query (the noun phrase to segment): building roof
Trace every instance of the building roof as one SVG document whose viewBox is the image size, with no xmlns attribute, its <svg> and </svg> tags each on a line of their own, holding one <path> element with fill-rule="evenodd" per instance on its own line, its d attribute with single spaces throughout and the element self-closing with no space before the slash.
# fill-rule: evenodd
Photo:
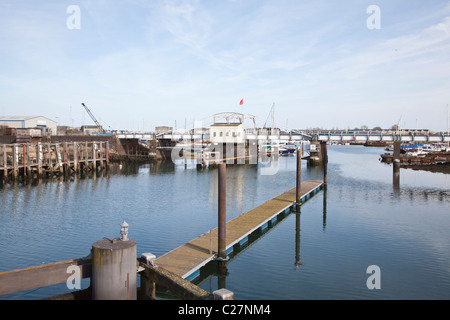
<svg viewBox="0 0 450 320">
<path fill-rule="evenodd" d="M 218 126 L 228 127 L 239 126 L 243 124 L 241 123 L 215 123 L 211 125 L 211 127 Z"/>
<path fill-rule="evenodd" d="M 0 121 L 21 121 L 30 120 L 36 118 L 44 118 L 48 120 L 56 123 L 57 122 L 53 120 L 43 116 L 0 116 Z"/>
</svg>

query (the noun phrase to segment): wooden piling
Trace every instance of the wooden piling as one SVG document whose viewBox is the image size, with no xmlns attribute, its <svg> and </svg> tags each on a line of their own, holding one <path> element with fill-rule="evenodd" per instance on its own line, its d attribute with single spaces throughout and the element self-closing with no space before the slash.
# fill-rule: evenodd
<svg viewBox="0 0 450 320">
<path fill-rule="evenodd" d="M 106 151 L 105 149 L 106 155 L 106 164 L 108 168 L 109 162 L 109 141 L 106 141 Z"/>
<path fill-rule="evenodd" d="M 97 145 L 96 143 L 92 143 L 92 151 L 91 149 L 92 155 L 93 165 L 92 165 L 94 173 L 95 171 L 96 173 L 97 165 Z"/>
<path fill-rule="evenodd" d="M 7 179 L 11 177 L 13 179 L 22 178 L 20 179 L 41 178 L 46 174 L 48 177 L 70 175 L 74 172 L 78 172 L 81 164 L 87 170 L 97 171 L 97 169 L 102 170 L 106 167 L 109 161 L 109 145 L 101 142 L 82 143 L 80 146 L 77 142 L 71 143 L 64 142 L 55 144 L 49 143 L 36 143 L 4 144 L 0 145 L 0 179 Z"/>
<path fill-rule="evenodd" d="M 42 144 L 40 143 L 39 142 L 36 146 L 37 165 L 37 175 L 39 179 L 42 175 L 42 171 L 43 153 Z"/>
<path fill-rule="evenodd" d="M 63 145 L 63 169 L 64 175 L 66 175 L 70 174 L 70 169 L 68 155 L 68 146 L 67 142 L 64 142 Z"/>
<path fill-rule="evenodd" d="M 53 176 L 53 167 L 52 154 L 51 147 L 50 143 L 47 143 L 47 148 L 48 164 L 48 170 L 51 176 Z"/>
<path fill-rule="evenodd" d="M 7 146 L 5 145 L 3 145 L 3 178 L 5 181 L 8 179 L 8 175 L 7 158 Z"/>
<path fill-rule="evenodd" d="M 18 147 L 16 143 L 15 145 L 14 143 L 12 152 L 13 156 L 13 168 L 12 175 L 13 179 L 17 179 L 18 175 Z"/>
<path fill-rule="evenodd" d="M 27 178 L 27 155 L 26 144 L 25 144 L 22 146 L 23 158 L 22 164 L 23 168 L 23 174 L 24 178 Z"/>
<path fill-rule="evenodd" d="M 55 145 L 56 160 L 59 174 L 62 174 L 63 172 L 63 165 L 61 152 L 59 143 Z"/>
<path fill-rule="evenodd" d="M 87 169 L 89 169 L 89 161 L 88 146 L 88 142 L 85 142 L 84 158 L 85 162 L 84 167 Z"/>
<path fill-rule="evenodd" d="M 73 144 L 73 162 L 74 172 L 77 173 L 78 173 L 79 169 L 78 162 L 78 144 L 79 143 L 75 142 Z"/>
<path fill-rule="evenodd" d="M 27 176 L 28 174 L 29 178 L 32 178 L 32 169 L 31 164 L 30 149 L 30 145 L 28 144 L 26 144 L 26 164 Z"/>
<path fill-rule="evenodd" d="M 103 157 L 103 142 L 99 142 L 99 165 L 97 165 L 101 168 L 99 169 L 103 169 L 104 165 L 103 164 L 104 155 Z"/>
</svg>

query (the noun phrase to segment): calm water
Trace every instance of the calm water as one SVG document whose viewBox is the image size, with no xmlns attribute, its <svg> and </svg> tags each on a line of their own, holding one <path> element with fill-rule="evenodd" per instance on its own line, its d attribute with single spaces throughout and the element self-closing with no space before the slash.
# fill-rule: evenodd
<svg viewBox="0 0 450 320">
<path fill-rule="evenodd" d="M 228 264 L 228 274 L 225 279 L 212 275 L 203 279 L 199 285 L 206 290 L 214 290 L 223 285 L 234 292 L 237 299 L 450 299 L 450 175 L 401 169 L 399 189 L 393 187 L 392 167 L 378 161 L 383 149 L 354 146 L 329 146 L 328 189 L 317 194 L 301 207 L 301 215 L 291 214 L 248 247 Z M 0 239 L 0 271 L 4 271 L 82 257 L 89 254 L 92 243 L 105 237 L 119 237 L 120 225 L 125 219 L 130 225 L 130 237 L 138 242 L 138 253 L 151 252 L 159 256 L 185 243 L 217 226 L 217 170 L 209 169 L 198 171 L 190 163 L 187 168 L 169 163 L 162 165 L 145 165 L 138 167 L 125 167 L 108 175 L 69 181 L 57 180 L 25 185 L 8 185 L 0 188 L 0 221 L 2 232 Z M 295 186 L 295 157 L 286 157 L 279 160 L 275 175 L 264 175 L 267 165 L 227 166 L 227 220 L 232 219 Z M 0 299 L 37 299 L 67 292 L 66 284 L 1 296 Z M 366 272 L 369 265 L 378 265 L 381 272 L 381 289 L 368 290 L 366 283 L 369 276 Z M 302 169 L 302 179 L 322 179 L 321 168 L 307 168 L 305 162 Z M 89 286 L 89 279 L 82 281 L 82 288 Z"/>
</svg>

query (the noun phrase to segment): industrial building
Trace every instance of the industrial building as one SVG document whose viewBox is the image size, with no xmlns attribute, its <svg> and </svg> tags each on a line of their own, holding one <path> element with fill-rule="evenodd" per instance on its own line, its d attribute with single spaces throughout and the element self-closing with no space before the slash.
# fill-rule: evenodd
<svg viewBox="0 0 450 320">
<path fill-rule="evenodd" d="M 45 117 L 41 116 L 0 116 L 0 126 L 2 126 L 19 129 L 32 128 L 38 128 L 42 130 L 42 134 L 48 134 L 50 135 L 57 134 L 57 122 Z"/>
</svg>

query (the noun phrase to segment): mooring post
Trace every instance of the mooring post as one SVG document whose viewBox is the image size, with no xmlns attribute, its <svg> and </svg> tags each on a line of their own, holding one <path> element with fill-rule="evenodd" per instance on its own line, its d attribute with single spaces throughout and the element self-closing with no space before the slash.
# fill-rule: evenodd
<svg viewBox="0 0 450 320">
<path fill-rule="evenodd" d="M 25 180 L 27 177 L 27 148 L 25 143 L 23 146 L 23 174 Z"/>
<path fill-rule="evenodd" d="M 399 141 L 394 141 L 393 148 L 394 146 L 393 155 L 393 185 L 394 189 L 398 189 L 399 188 L 400 172 L 400 152 L 401 142 Z"/>
<path fill-rule="evenodd" d="M 26 147 L 26 156 L 27 170 L 27 174 L 31 179 L 32 177 L 32 170 L 31 163 L 30 150 L 30 146 L 27 142 Z"/>
<path fill-rule="evenodd" d="M 7 156 L 7 146 L 5 143 L 3 146 L 3 178 L 6 182 L 7 181 L 8 175 Z"/>
<path fill-rule="evenodd" d="M 55 153 L 56 161 L 58 168 L 59 173 L 60 175 L 63 174 L 63 164 L 61 154 L 60 144 L 58 143 L 56 143 L 55 146 Z"/>
<path fill-rule="evenodd" d="M 42 144 L 40 143 L 38 143 L 36 147 L 37 163 L 37 175 L 39 179 L 42 175 L 42 165 L 43 157 Z"/>
<path fill-rule="evenodd" d="M 12 172 L 13 179 L 16 179 L 18 176 L 18 148 L 17 144 L 14 144 L 12 150 L 13 148 L 13 174 Z"/>
<path fill-rule="evenodd" d="M 321 141 L 320 146 L 321 150 L 320 150 L 322 158 L 323 172 L 323 181 L 325 185 L 327 182 L 327 165 L 328 161 L 327 148 L 327 142 L 325 141 Z"/>
<path fill-rule="evenodd" d="M 93 171 L 96 172 L 97 168 L 97 143 L 93 142 L 92 145 L 92 153 L 93 167 Z"/>
<path fill-rule="evenodd" d="M 106 166 L 108 169 L 109 163 L 109 141 L 106 141 L 105 151 L 106 155 Z"/>
<path fill-rule="evenodd" d="M 219 174 L 218 189 L 218 257 L 222 259 L 226 259 L 227 255 L 226 254 L 226 163 L 219 163 L 219 169 L 218 176 Z"/>
<path fill-rule="evenodd" d="M 103 142 L 99 142 L 99 152 L 98 150 L 99 154 L 99 162 L 98 166 L 100 167 L 100 170 L 103 170 L 104 166 L 104 161 L 103 163 L 104 158 L 103 151 Z"/>
<path fill-rule="evenodd" d="M 88 147 L 88 143 L 86 140 L 85 145 L 84 156 L 85 160 L 84 167 L 85 168 L 89 169 L 89 158 Z"/>
<path fill-rule="evenodd" d="M 226 241 L 226 161 L 219 164 L 218 201 L 218 212 L 219 210 L 218 219 L 218 258 L 217 256 L 218 264 L 218 289 L 225 288 L 226 276 L 228 275 L 227 266 Z"/>
<path fill-rule="evenodd" d="M 68 144 L 69 143 L 65 142 L 63 144 L 63 170 L 65 175 L 70 175 L 70 163 L 68 153 Z"/>
<path fill-rule="evenodd" d="M 77 173 L 78 171 L 78 146 L 77 142 L 74 142 L 73 145 L 73 159 L 74 172 Z"/>
<path fill-rule="evenodd" d="M 394 140 L 393 147 L 393 160 L 398 159 L 399 161 L 400 157 L 400 144 L 401 142 L 397 140 L 395 142 Z"/>
<path fill-rule="evenodd" d="M 45 144 L 47 145 L 48 164 L 48 169 L 50 172 L 52 178 L 53 176 L 53 168 L 52 153 L 50 143 Z"/>
<path fill-rule="evenodd" d="M 121 238 L 107 239 L 103 239 L 96 242 L 92 245 L 92 300 L 137 300 L 136 269 L 136 263 L 137 259 L 136 255 L 137 249 L 136 241 L 128 239 L 128 224 L 124 222 L 121 228 Z"/>
<path fill-rule="evenodd" d="M 298 208 L 301 202 L 301 156 L 302 152 L 301 150 L 297 150 L 297 157 L 296 176 L 296 202 Z"/>
</svg>

